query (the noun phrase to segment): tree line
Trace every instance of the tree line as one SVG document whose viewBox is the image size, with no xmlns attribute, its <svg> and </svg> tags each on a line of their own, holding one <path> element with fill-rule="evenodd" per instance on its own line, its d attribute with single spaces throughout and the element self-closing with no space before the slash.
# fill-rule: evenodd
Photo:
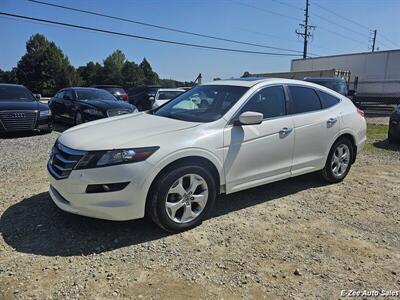
<svg viewBox="0 0 400 300">
<path fill-rule="evenodd" d="M 140 64 L 127 60 L 124 53 L 120 50 L 116 50 L 110 55 L 104 59 L 102 64 L 97 62 L 89 61 L 86 65 L 76 68 L 72 66 L 68 58 L 63 52 L 55 43 L 50 41 L 43 35 L 39 34 L 35 34 L 26 42 L 26 52 L 18 62 L 17 66 L 8 71 L 4 71 L 0 69 L 0 83 L 12 83 L 23 84 L 33 92 L 41 94 L 45 96 L 52 96 L 61 88 L 72 86 L 90 86 L 96 84 L 111 84 L 120 85 L 127 89 L 138 86 L 158 84 L 165 87 L 191 86 L 194 82 L 182 82 L 170 79 L 160 79 L 158 74 L 153 69 L 145 57 Z"/>
</svg>

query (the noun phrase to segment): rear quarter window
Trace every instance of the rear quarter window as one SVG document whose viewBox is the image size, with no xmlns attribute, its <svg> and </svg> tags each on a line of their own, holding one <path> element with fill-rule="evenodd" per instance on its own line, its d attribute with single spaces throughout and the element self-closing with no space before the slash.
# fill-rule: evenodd
<svg viewBox="0 0 400 300">
<path fill-rule="evenodd" d="M 318 91 L 318 93 L 320 97 L 323 109 L 324 108 L 328 108 L 333 106 L 340 102 L 340 99 L 327 93 L 322 91 Z"/>
<path fill-rule="evenodd" d="M 298 113 L 302 113 L 316 111 L 322 108 L 320 100 L 317 94 L 314 89 L 306 87 L 300 86 L 288 86 L 292 102 L 292 113 L 296 114 Z"/>
</svg>

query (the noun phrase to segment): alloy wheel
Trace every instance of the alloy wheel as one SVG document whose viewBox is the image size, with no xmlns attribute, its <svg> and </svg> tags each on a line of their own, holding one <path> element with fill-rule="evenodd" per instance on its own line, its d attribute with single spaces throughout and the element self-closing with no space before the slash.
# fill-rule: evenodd
<svg viewBox="0 0 400 300">
<path fill-rule="evenodd" d="M 198 217 L 205 209 L 208 199 L 208 187 L 204 178 L 197 174 L 186 174 L 174 182 L 167 193 L 165 204 L 166 211 L 169 218 L 176 223 L 187 223 L 192 221 Z"/>
<path fill-rule="evenodd" d="M 339 178 L 345 174 L 350 164 L 350 150 L 347 144 L 339 144 L 335 150 L 332 157 L 331 162 L 331 168 L 332 172 L 335 177 Z"/>
</svg>

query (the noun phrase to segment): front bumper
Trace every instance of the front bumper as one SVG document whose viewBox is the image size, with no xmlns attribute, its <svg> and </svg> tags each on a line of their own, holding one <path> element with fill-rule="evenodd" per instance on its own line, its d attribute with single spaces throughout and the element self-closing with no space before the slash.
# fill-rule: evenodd
<svg viewBox="0 0 400 300">
<path fill-rule="evenodd" d="M 145 161 L 136 163 L 99 168 L 82 170 L 73 170 L 67 179 L 56 179 L 48 171 L 48 176 L 50 180 L 50 187 L 49 192 L 52 199 L 57 206 L 63 210 L 71 213 L 95 218 L 118 221 L 130 220 L 144 217 L 146 200 L 148 188 L 145 184 L 146 175 L 152 170 L 152 165 Z M 119 182 L 130 182 L 124 189 L 115 192 L 93 193 L 86 193 L 86 189 L 89 184 L 104 184 L 117 183 Z"/>
</svg>

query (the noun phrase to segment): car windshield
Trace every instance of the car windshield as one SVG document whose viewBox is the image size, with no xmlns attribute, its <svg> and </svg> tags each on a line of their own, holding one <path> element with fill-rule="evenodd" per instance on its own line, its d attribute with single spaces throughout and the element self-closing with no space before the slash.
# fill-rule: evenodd
<svg viewBox="0 0 400 300">
<path fill-rule="evenodd" d="M 117 100 L 112 94 L 107 91 L 98 89 L 76 89 L 78 100 L 106 100 L 117 101 Z"/>
<path fill-rule="evenodd" d="M 330 80 L 312 79 L 307 80 L 307 81 L 321 85 L 333 90 L 343 95 L 347 95 L 347 88 L 346 83 L 340 80 Z"/>
<path fill-rule="evenodd" d="M 159 91 L 157 98 L 159 100 L 167 100 L 172 99 L 179 95 L 183 93 L 185 91 Z"/>
<path fill-rule="evenodd" d="M 0 101 L 9 100 L 15 100 L 30 101 L 34 101 L 36 100 L 32 93 L 27 89 L 25 87 L 19 86 L 0 86 Z"/>
<path fill-rule="evenodd" d="M 248 89 L 247 87 L 223 85 L 200 85 L 178 96 L 171 101 L 157 109 L 150 112 L 155 115 L 192 122 L 209 122 L 214 121 L 222 117 L 240 98 Z"/>
</svg>

